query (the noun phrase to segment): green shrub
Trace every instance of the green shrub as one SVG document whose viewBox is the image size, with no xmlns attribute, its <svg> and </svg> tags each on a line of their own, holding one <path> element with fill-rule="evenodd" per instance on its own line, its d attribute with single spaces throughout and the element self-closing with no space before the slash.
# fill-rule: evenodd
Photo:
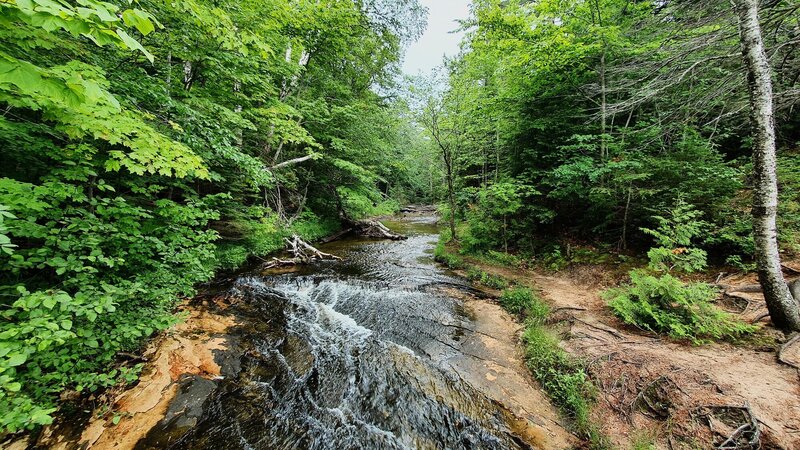
<svg viewBox="0 0 800 450">
<path fill-rule="evenodd" d="M 569 262 L 563 253 L 560 245 L 552 245 L 542 253 L 539 258 L 541 265 L 545 268 L 554 272 L 562 270 L 568 266 Z"/>
<path fill-rule="evenodd" d="M 522 266 L 522 260 L 515 255 L 503 252 L 499 252 L 494 250 L 489 250 L 486 255 L 486 258 L 491 262 L 497 263 L 504 266 L 516 268 Z"/>
<path fill-rule="evenodd" d="M 746 261 L 739 255 L 731 255 L 726 258 L 725 263 L 743 272 L 752 272 L 756 270 L 756 266 L 755 262 L 751 261 Z"/>
<path fill-rule="evenodd" d="M 508 287 L 510 283 L 508 280 L 501 276 L 487 273 L 483 273 L 480 280 L 480 283 L 488 287 L 495 289 L 504 289 Z"/>
<path fill-rule="evenodd" d="M 698 344 L 704 339 L 734 337 L 754 331 L 754 327 L 741 322 L 712 304 L 717 292 L 713 287 L 703 283 L 686 283 L 668 274 L 657 277 L 640 270 L 630 272 L 631 280 L 630 285 L 606 291 L 603 295 L 616 315 L 629 324 L 658 333 L 665 333 L 676 339 L 688 339 Z"/>
<path fill-rule="evenodd" d="M 704 250 L 692 247 L 692 240 L 703 232 L 708 226 L 706 222 L 699 220 L 703 213 L 694 209 L 694 205 L 688 204 L 678 197 L 675 205 L 666 217 L 658 216 L 652 218 L 658 222 L 658 227 L 654 229 L 642 228 L 642 231 L 655 237 L 658 246 L 650 249 L 647 256 L 650 260 L 650 265 L 654 270 L 669 271 L 675 269 L 686 272 L 693 272 L 703 270 L 707 263 L 707 254 Z"/>
<path fill-rule="evenodd" d="M 781 244 L 796 254 L 800 254 L 800 194 L 800 158 L 796 149 L 794 152 L 785 154 L 778 158 L 778 175 L 780 184 L 778 221 L 779 239 Z"/>
<path fill-rule="evenodd" d="M 493 289 L 504 289 L 509 286 L 509 281 L 501 276 L 488 273 L 474 266 L 468 268 L 466 275 L 467 278 L 472 282 L 478 283 Z"/>
<path fill-rule="evenodd" d="M 450 268 L 456 270 L 465 268 L 466 264 L 462 257 L 448 252 L 444 243 L 441 239 L 434 250 L 434 260 L 445 265 Z"/>
<path fill-rule="evenodd" d="M 341 228 L 341 223 L 337 220 L 329 218 L 322 218 L 310 211 L 304 211 L 291 226 L 292 233 L 299 235 L 308 241 L 317 241 L 331 235 Z"/>
<path fill-rule="evenodd" d="M 543 388 L 564 413 L 573 420 L 578 432 L 589 437 L 593 440 L 601 440 L 591 424 L 589 416 L 592 400 L 595 396 L 595 389 L 581 363 L 559 347 L 558 340 L 539 325 L 529 323 L 523 334 L 522 339 L 525 345 L 525 353 L 527 365 Z"/>
<path fill-rule="evenodd" d="M 534 291 L 529 288 L 523 287 L 515 287 L 504 290 L 499 300 L 501 305 L 512 314 L 523 315 L 530 321 L 537 323 L 543 323 L 549 312 L 549 307 L 539 297 Z"/>
<path fill-rule="evenodd" d="M 216 248 L 216 256 L 218 267 L 223 270 L 234 270 L 240 267 L 246 263 L 250 255 L 250 253 L 245 245 L 227 243 L 220 243 Z"/>
</svg>

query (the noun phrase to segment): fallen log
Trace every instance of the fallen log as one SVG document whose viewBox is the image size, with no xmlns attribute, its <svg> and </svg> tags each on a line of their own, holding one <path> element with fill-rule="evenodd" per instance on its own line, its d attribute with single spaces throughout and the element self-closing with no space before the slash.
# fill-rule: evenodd
<svg viewBox="0 0 800 450">
<path fill-rule="evenodd" d="M 292 266 L 300 264 L 307 264 L 314 260 L 323 260 L 327 259 L 338 260 L 342 260 L 338 256 L 323 252 L 312 246 L 295 234 L 290 238 L 285 238 L 288 252 L 292 254 L 293 257 L 289 259 L 281 259 L 273 257 L 271 261 L 268 262 L 262 267 L 266 269 Z"/>
<path fill-rule="evenodd" d="M 351 228 L 345 228 L 337 232 L 332 235 L 325 238 L 320 242 L 324 243 L 327 243 L 332 242 L 339 239 L 345 235 L 353 231 L 353 229 Z"/>
<path fill-rule="evenodd" d="M 380 222 L 373 219 L 367 219 L 369 220 L 353 221 L 348 224 L 350 229 L 357 234 L 362 236 L 395 240 L 403 240 L 407 239 L 407 236 L 401 235 L 393 232 Z"/>
</svg>

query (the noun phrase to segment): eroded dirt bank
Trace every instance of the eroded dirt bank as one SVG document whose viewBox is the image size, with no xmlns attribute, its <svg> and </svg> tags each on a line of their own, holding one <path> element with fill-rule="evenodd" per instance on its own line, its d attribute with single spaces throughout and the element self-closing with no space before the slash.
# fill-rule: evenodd
<svg viewBox="0 0 800 450">
<path fill-rule="evenodd" d="M 749 406 L 760 427 L 762 448 L 800 449 L 800 375 L 797 369 L 777 361 L 775 344 L 786 338 L 770 327 L 765 327 L 758 341 L 735 345 L 720 343 L 695 346 L 658 337 L 625 325 L 611 314 L 599 293 L 613 281 L 610 273 L 599 266 L 582 266 L 554 274 L 545 274 L 532 271 L 500 268 L 470 261 L 485 270 L 539 290 L 552 306 L 551 326 L 562 338 L 562 347 L 589 362 L 589 370 L 599 386 L 599 398 L 593 414 L 596 422 L 619 448 L 631 448 L 632 441 L 654 441 L 659 448 L 717 448 L 713 445 L 734 433 L 741 407 Z M 765 309 L 761 294 L 742 294 L 750 301 L 737 311 L 745 321 L 756 319 Z M 753 277 L 739 276 L 722 280 L 730 285 L 748 285 L 754 282 Z"/>
</svg>

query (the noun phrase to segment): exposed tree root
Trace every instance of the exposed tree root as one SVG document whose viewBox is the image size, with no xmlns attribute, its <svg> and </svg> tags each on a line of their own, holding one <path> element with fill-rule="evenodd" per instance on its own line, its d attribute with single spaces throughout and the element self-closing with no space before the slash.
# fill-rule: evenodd
<svg viewBox="0 0 800 450">
<path fill-rule="evenodd" d="M 721 450 L 757 449 L 761 448 L 761 434 L 758 420 L 749 406 L 746 402 L 744 406 L 716 405 L 703 406 L 698 409 L 700 418 L 704 418 L 713 432 L 723 440 L 718 444 L 714 448 Z"/>
<path fill-rule="evenodd" d="M 783 344 L 779 350 L 777 356 L 779 361 L 800 370 L 800 333 L 795 333 L 792 337 Z"/>
</svg>

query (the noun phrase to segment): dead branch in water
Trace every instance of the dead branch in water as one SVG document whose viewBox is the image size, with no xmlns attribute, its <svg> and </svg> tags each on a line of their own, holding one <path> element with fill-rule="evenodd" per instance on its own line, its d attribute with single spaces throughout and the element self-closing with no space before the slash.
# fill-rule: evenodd
<svg viewBox="0 0 800 450">
<path fill-rule="evenodd" d="M 274 258 L 264 266 L 265 269 L 292 266 L 300 264 L 307 264 L 313 260 L 323 260 L 327 259 L 338 260 L 342 260 L 338 256 L 323 252 L 312 246 L 295 234 L 290 238 L 285 238 L 288 250 L 294 257 L 290 259 L 284 259 Z"/>
<path fill-rule="evenodd" d="M 408 238 L 406 236 L 395 233 L 390 230 L 378 220 L 369 219 L 367 220 L 357 221 L 350 223 L 350 228 L 359 235 L 367 237 L 382 238 L 394 240 L 404 240 Z"/>
<path fill-rule="evenodd" d="M 352 232 L 358 235 L 367 237 L 380 238 L 395 240 L 402 240 L 407 239 L 407 236 L 394 233 L 379 221 L 374 219 L 369 219 L 360 221 L 344 220 L 345 227 L 340 231 L 322 240 L 322 243 L 328 243 L 339 239 Z"/>
</svg>

